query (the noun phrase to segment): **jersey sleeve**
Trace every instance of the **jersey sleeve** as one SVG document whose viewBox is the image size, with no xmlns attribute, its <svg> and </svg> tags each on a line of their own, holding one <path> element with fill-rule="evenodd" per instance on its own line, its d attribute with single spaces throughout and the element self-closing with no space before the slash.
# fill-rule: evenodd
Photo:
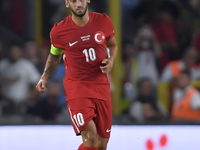
<svg viewBox="0 0 200 150">
<path fill-rule="evenodd" d="M 105 14 L 106 20 L 106 33 L 107 31 L 106 35 L 107 33 L 106 38 L 108 40 L 110 39 L 115 35 L 113 23 L 111 19 L 108 15 Z"/>
<path fill-rule="evenodd" d="M 61 49 L 63 49 L 61 42 L 60 44 L 59 32 L 57 24 L 58 25 L 56 22 L 51 30 L 50 35 L 51 40 L 51 44 L 56 48 Z"/>
</svg>

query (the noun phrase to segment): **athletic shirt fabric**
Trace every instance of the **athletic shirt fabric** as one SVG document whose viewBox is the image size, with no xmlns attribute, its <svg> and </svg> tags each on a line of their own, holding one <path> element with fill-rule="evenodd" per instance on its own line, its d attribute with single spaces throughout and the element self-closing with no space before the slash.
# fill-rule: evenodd
<svg viewBox="0 0 200 150">
<path fill-rule="evenodd" d="M 64 49 L 63 56 L 65 67 L 65 76 L 64 81 L 65 93 L 67 101 L 83 97 L 91 98 L 95 98 L 105 100 L 110 100 L 110 86 L 108 80 L 107 75 L 102 73 L 100 69 L 101 63 L 106 57 L 106 42 L 114 36 L 114 31 L 113 24 L 110 18 L 105 14 L 101 14 L 97 13 L 89 12 L 89 22 L 84 26 L 79 26 L 74 23 L 71 16 L 67 17 L 62 21 L 58 23 L 55 23 L 50 33 L 51 38 L 51 42 L 55 48 Z"/>
</svg>

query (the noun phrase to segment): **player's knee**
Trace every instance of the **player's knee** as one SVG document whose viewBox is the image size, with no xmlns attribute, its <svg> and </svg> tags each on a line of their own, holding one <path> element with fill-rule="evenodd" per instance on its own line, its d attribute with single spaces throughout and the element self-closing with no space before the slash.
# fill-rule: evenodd
<svg viewBox="0 0 200 150">
<path fill-rule="evenodd" d="M 83 136 L 84 136 L 84 141 L 88 143 L 89 143 L 90 146 L 96 146 L 98 141 L 97 134 L 94 132 L 88 131 L 90 132 L 86 132 Z"/>
<path fill-rule="evenodd" d="M 97 144 L 97 135 L 93 134 L 88 134 L 87 139 L 89 143 L 91 143 L 92 146 L 96 146 Z"/>
</svg>

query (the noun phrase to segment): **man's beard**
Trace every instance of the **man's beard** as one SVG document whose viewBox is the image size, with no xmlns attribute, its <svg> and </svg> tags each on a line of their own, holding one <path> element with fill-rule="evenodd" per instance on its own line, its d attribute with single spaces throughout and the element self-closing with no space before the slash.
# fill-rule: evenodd
<svg viewBox="0 0 200 150">
<path fill-rule="evenodd" d="M 81 18 L 86 14 L 88 6 L 87 5 L 83 13 L 82 14 L 78 14 L 71 8 L 70 8 L 73 14 L 76 16 Z"/>
</svg>

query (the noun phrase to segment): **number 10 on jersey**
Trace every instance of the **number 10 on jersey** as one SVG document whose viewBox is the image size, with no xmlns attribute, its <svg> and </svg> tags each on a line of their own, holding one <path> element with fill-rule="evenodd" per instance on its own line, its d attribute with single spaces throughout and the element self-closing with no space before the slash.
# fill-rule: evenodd
<svg viewBox="0 0 200 150">
<path fill-rule="evenodd" d="M 89 50 L 85 49 L 83 50 L 83 54 L 84 53 L 86 58 L 86 62 L 89 62 L 91 59 L 91 61 L 95 61 L 96 59 L 96 54 L 94 48 L 90 48 Z"/>
</svg>

